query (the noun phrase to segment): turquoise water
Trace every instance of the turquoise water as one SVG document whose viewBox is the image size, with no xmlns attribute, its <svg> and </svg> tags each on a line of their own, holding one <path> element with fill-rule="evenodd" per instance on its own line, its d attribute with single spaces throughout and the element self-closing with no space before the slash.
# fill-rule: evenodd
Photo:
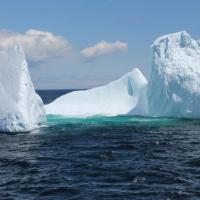
<svg viewBox="0 0 200 200">
<path fill-rule="evenodd" d="M 157 127 L 166 126 L 176 126 L 180 123 L 181 124 L 188 122 L 192 122 L 196 121 L 194 119 L 174 118 L 166 118 L 152 117 L 132 116 L 125 116 L 105 117 L 101 116 L 82 118 L 72 118 L 56 115 L 48 115 L 47 118 L 47 125 L 52 126 L 50 125 L 59 124 L 77 124 L 96 125 L 120 125 L 125 124 L 123 125 L 140 126 L 159 126 Z"/>
</svg>

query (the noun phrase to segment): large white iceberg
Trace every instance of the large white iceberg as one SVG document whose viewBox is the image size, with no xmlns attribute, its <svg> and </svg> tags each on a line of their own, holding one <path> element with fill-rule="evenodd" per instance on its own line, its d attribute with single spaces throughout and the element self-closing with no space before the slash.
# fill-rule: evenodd
<svg viewBox="0 0 200 200">
<path fill-rule="evenodd" d="M 152 51 L 153 55 L 152 62 L 152 69 L 149 84 L 149 114 L 155 116 L 187 117 L 200 117 L 200 42 L 192 39 L 190 35 L 184 31 L 176 33 L 163 36 L 157 39 L 152 46 Z"/>
<path fill-rule="evenodd" d="M 89 90 L 73 92 L 60 97 L 53 102 L 46 106 L 47 113 L 50 114 L 63 115 L 69 117 L 85 117 L 97 115 L 112 116 L 130 114 L 134 114 L 154 116 L 185 117 L 200 117 L 200 41 L 196 41 L 187 33 L 185 31 L 163 36 L 157 39 L 152 46 L 152 64 L 149 84 L 140 71 L 136 68 L 131 72 L 116 80 L 107 85 Z"/>
<path fill-rule="evenodd" d="M 41 99 L 35 92 L 29 73 L 23 50 L 19 45 L 17 45 L 9 49 L 0 51 L 0 132 L 8 132 L 29 131 L 35 128 L 39 124 L 45 120 L 45 110 Z"/>
<path fill-rule="evenodd" d="M 58 98 L 53 102 L 45 106 L 47 114 L 60 115 L 71 117 L 86 117 L 99 115 L 108 116 L 112 116 L 128 114 L 146 114 L 147 99 L 146 94 L 147 85 L 147 81 L 143 75 L 138 68 L 134 68 L 132 71 L 126 74 L 120 78 L 104 86 L 99 87 L 88 90 L 82 91 L 77 91 L 66 94 Z"/>
</svg>

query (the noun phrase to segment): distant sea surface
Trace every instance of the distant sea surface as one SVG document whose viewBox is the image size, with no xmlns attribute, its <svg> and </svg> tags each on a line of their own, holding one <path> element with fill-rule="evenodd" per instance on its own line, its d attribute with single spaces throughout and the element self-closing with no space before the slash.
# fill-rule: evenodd
<svg viewBox="0 0 200 200">
<path fill-rule="evenodd" d="M 200 199 L 200 120 L 194 119 L 158 118 L 149 118 L 134 116 L 100 117 L 81 119 L 72 119 L 56 116 L 48 116 L 48 120 L 46 124 L 39 129 L 30 133 L 4 134 L 0 134 L 0 199 L 38 200 L 42 199 L 49 200 L 55 199 L 62 200 L 124 200 L 128 199 L 133 200 L 173 200 Z M 59 96 L 71 91 L 65 90 L 60 90 L 44 91 L 37 91 L 45 103 L 49 103 Z"/>
</svg>

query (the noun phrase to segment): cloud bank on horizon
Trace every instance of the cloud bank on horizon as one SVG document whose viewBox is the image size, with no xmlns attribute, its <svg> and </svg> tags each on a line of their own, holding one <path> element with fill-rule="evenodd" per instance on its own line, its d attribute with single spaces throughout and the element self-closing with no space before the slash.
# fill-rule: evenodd
<svg viewBox="0 0 200 200">
<path fill-rule="evenodd" d="M 102 55 L 112 53 L 116 51 L 124 51 L 128 49 L 128 44 L 120 41 L 108 42 L 103 40 L 99 42 L 95 45 L 90 47 L 87 47 L 79 51 L 75 50 L 70 42 L 65 38 L 61 36 L 54 35 L 53 33 L 40 30 L 29 29 L 24 33 L 19 33 L 6 30 L 0 30 L 0 49 L 6 49 L 16 44 L 20 44 L 23 48 L 25 52 L 26 56 L 28 60 L 35 63 L 39 62 L 43 62 L 55 58 L 67 58 L 74 50 L 76 54 L 84 57 L 88 59 L 95 58 Z"/>
</svg>

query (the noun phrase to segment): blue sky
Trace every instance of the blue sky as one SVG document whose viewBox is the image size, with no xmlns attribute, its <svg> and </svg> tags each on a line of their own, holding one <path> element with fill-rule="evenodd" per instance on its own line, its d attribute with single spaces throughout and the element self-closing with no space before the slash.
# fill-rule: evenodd
<svg viewBox="0 0 200 200">
<path fill-rule="evenodd" d="M 52 48 L 45 43 L 43 46 L 27 50 L 27 54 L 28 60 L 30 72 L 36 88 L 89 88 L 104 84 L 116 78 L 129 71 L 134 67 L 139 67 L 144 74 L 148 76 L 150 69 L 150 46 L 157 37 L 164 34 L 185 30 L 191 34 L 196 39 L 200 38 L 200 11 L 200 1 L 196 0 L 151 0 L 55 0 L 36 0 L 32 1 L 18 0 L 1 0 L 0 13 L 0 21 L 1 29 L 9 31 L 13 34 L 21 34 L 22 41 L 25 33 L 31 29 L 47 32 L 51 32 L 55 37 L 61 36 L 63 40 L 59 40 L 59 46 L 63 42 L 70 47 L 69 51 L 62 51 L 62 56 L 58 57 L 47 56 L 40 59 L 35 59 L 34 55 L 38 48 Z M 107 42 L 110 45 L 109 50 L 86 59 L 81 54 L 82 50 L 96 45 L 103 41 Z M 123 49 L 115 45 L 117 40 L 128 47 Z M 45 52 L 52 54 L 58 50 L 45 49 Z M 54 46 L 58 43 L 53 43 Z"/>
</svg>

